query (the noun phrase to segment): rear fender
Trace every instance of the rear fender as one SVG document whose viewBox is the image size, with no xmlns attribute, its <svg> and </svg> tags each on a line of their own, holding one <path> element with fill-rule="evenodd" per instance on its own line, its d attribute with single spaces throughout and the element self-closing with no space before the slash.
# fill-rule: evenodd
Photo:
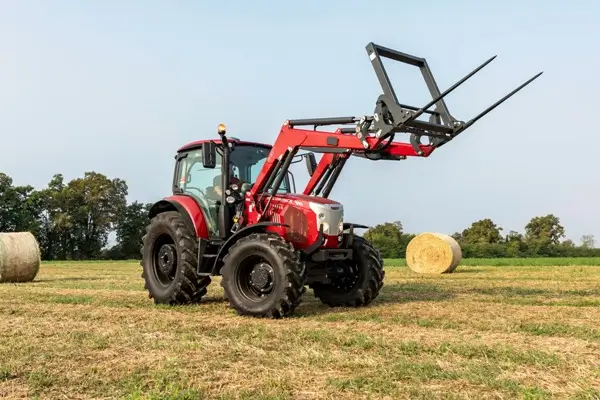
<svg viewBox="0 0 600 400">
<path fill-rule="evenodd" d="M 152 218 L 160 213 L 168 211 L 176 211 L 181 214 L 188 228 L 195 233 L 198 238 L 208 239 L 209 237 L 208 229 L 203 211 L 198 204 L 192 197 L 184 195 L 174 195 L 165 198 L 155 203 L 151 208 L 148 215 L 150 219 Z"/>
<path fill-rule="evenodd" d="M 290 226 L 285 224 L 274 222 L 260 222 L 245 227 L 236 232 L 226 240 L 220 248 L 218 252 L 217 256 L 213 265 L 212 274 L 217 276 L 219 273 L 219 266 L 221 262 L 222 257 L 226 254 L 231 246 L 238 240 L 242 237 L 246 236 L 253 233 L 261 232 L 265 232 L 268 227 L 272 227 L 281 226 L 288 227 Z"/>
</svg>

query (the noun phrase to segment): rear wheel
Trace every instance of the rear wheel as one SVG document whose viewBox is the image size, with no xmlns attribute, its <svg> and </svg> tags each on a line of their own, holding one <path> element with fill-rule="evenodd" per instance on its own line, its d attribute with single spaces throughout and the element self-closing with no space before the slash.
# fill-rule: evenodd
<svg viewBox="0 0 600 400">
<path fill-rule="evenodd" d="M 383 262 L 379 252 L 364 238 L 356 236 L 353 241 L 353 259 L 335 263 L 327 266 L 332 272 L 329 276 L 331 282 L 327 284 L 315 283 L 311 285 L 315 296 L 325 304 L 334 307 L 344 306 L 353 307 L 365 306 L 369 304 L 378 296 L 383 284 L 384 275 Z"/>
<path fill-rule="evenodd" d="M 292 315 L 299 304 L 305 291 L 303 280 L 304 266 L 293 246 L 278 235 L 267 233 L 255 233 L 239 239 L 231 248 L 223 260 L 224 264 L 221 272 L 222 278 L 221 283 L 231 307 L 235 309 L 239 315 L 246 315 L 256 317 L 281 318 Z"/>
<path fill-rule="evenodd" d="M 207 292 L 207 286 L 212 282 L 210 277 L 199 277 L 196 272 L 197 268 L 198 241 L 194 233 L 186 225 L 181 215 L 173 210 L 159 214 L 152 219 L 146 230 L 146 234 L 143 238 L 142 257 L 142 277 L 145 281 L 145 288 L 156 304 L 162 304 L 179 305 L 199 302 Z"/>
</svg>

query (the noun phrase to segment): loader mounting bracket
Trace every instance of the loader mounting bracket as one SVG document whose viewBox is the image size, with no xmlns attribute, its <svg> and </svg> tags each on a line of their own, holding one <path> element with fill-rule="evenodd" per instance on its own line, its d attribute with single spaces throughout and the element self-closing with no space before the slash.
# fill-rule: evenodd
<svg viewBox="0 0 600 400">
<path fill-rule="evenodd" d="M 383 92 L 376 101 L 372 124 L 362 126 L 363 135 L 368 131 L 374 131 L 377 138 L 381 141 L 388 137 L 393 138 L 395 132 L 407 132 L 411 134 L 410 143 L 418 155 L 422 155 L 422 151 L 419 146 L 423 136 L 427 136 L 433 147 L 439 147 L 451 140 L 510 97 L 541 75 L 542 71 L 536 75 L 468 122 L 460 121 L 452 116 L 443 98 L 496 58 L 496 55 L 490 58 L 442 93 L 425 58 L 418 57 L 381 46 L 371 42 L 365 47 Z M 383 64 L 382 57 L 418 67 L 432 98 L 430 102 L 420 108 L 400 103 Z M 429 121 L 418 120 L 422 114 L 429 114 Z M 434 112 L 428 109 L 435 105 Z"/>
</svg>

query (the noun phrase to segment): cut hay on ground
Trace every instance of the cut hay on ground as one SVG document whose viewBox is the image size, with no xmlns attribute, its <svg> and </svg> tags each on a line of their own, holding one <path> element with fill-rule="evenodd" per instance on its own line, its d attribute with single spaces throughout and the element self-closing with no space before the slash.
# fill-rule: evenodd
<svg viewBox="0 0 600 400">
<path fill-rule="evenodd" d="M 15 283 L 18 282 L 30 282 L 35 278 L 39 270 L 41 262 L 39 245 L 34 235 L 28 232 L 18 232 L 16 233 L 0 233 L 0 283 L 9 282 Z"/>
<path fill-rule="evenodd" d="M 462 254 L 461 249 L 457 241 L 450 236 L 444 234 L 427 232 L 419 234 L 409 242 L 406 252 L 406 261 L 409 268 L 415 272 L 423 274 L 435 274 L 450 273 L 454 271 L 462 259 Z"/>
</svg>

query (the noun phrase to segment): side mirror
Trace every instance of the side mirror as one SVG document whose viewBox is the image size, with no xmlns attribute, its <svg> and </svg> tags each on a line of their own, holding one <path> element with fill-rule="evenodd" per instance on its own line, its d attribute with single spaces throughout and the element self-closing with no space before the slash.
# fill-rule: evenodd
<svg viewBox="0 0 600 400">
<path fill-rule="evenodd" d="M 216 168 L 216 146 L 214 142 L 210 141 L 202 144 L 202 159 L 204 168 Z"/>
<path fill-rule="evenodd" d="M 314 153 L 308 153 L 306 156 L 306 164 L 309 175 L 312 176 L 317 166 L 317 164 L 316 159 Z"/>
</svg>

